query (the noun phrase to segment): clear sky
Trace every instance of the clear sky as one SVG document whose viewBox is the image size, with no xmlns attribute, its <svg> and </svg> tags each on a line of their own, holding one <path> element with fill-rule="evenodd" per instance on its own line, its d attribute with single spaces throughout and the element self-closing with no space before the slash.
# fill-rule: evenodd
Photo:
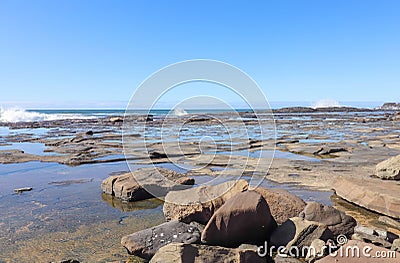
<svg viewBox="0 0 400 263">
<path fill-rule="evenodd" d="M 80 107 L 84 106 L 115 107 L 124 107 L 137 86 L 147 77 L 160 68 L 179 61 L 200 58 L 219 60 L 238 66 L 255 79 L 264 91 L 269 101 L 303 101 L 310 102 L 326 99 L 342 101 L 400 101 L 400 1 L 337 0 L 277 1 L 158 1 L 151 0 L 133 1 L 84 1 L 0 0 L 0 105 L 21 105 L 51 107 Z M 183 98 L 199 86 L 179 92 Z M 166 101 L 176 99 L 176 94 L 164 97 Z M 206 93 L 214 87 L 205 87 L 202 92 Z"/>
</svg>

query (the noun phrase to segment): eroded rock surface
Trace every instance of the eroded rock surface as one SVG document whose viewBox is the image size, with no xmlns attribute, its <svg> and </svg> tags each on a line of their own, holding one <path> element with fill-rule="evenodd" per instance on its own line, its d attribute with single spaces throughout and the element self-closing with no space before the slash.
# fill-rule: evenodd
<svg viewBox="0 0 400 263">
<path fill-rule="evenodd" d="M 228 199 L 239 193 L 246 191 L 248 188 L 248 183 L 244 180 L 238 180 L 236 181 L 230 181 L 213 186 L 201 186 L 194 188 L 178 191 L 171 191 L 166 195 L 163 210 L 165 216 L 167 220 L 178 220 L 184 222 L 190 222 L 195 221 L 204 224 L 208 222 L 216 210 L 222 206 Z"/>
<path fill-rule="evenodd" d="M 333 186 L 332 186 L 338 196 L 348 201 L 373 211 L 399 219 L 400 217 L 400 183 L 395 181 L 382 181 L 378 179 L 368 178 L 359 179 L 357 178 L 347 178 L 341 177 L 334 182 Z"/>
<path fill-rule="evenodd" d="M 299 213 L 305 208 L 306 204 L 302 199 L 291 193 L 283 189 L 276 189 L 260 187 L 253 189 L 262 195 L 267 202 L 269 206 L 272 215 L 278 224 L 281 224 L 291 217 L 295 217 L 299 215 Z"/>
<path fill-rule="evenodd" d="M 311 221 L 306 220 L 299 217 L 296 217 L 289 219 L 277 228 L 271 237 L 271 244 L 277 248 L 282 246 L 286 248 L 286 252 L 288 252 L 294 247 L 295 247 L 302 251 L 304 246 L 310 246 L 314 239 L 320 239 L 326 241 L 334 236 L 333 235 L 332 232 L 328 229 L 326 225 L 317 222 Z M 306 254 L 303 254 L 302 257 L 306 257 Z"/>
<path fill-rule="evenodd" d="M 169 191 L 174 190 L 185 189 L 194 184 L 194 179 L 186 177 L 185 175 L 163 168 L 155 168 L 142 168 L 135 171 L 134 172 L 121 175 L 112 175 L 103 181 L 101 187 L 104 193 L 113 195 L 117 198 L 127 201 L 136 201 L 156 197 L 161 197 L 166 195 Z"/>
<path fill-rule="evenodd" d="M 270 236 L 277 226 L 276 222 L 272 216 L 268 205 L 264 198 L 258 193 L 254 191 L 248 191 L 239 193 L 225 202 L 213 215 L 207 224 L 202 234 L 201 239 L 203 243 L 228 247 L 234 247 L 244 243 L 264 245 L 264 241 L 268 240 Z"/>
<path fill-rule="evenodd" d="M 386 160 L 377 164 L 376 168 L 375 173 L 376 176 L 382 179 L 391 180 L 400 180 L 400 155 L 393 157 Z"/>
<path fill-rule="evenodd" d="M 172 242 L 179 242 L 186 244 L 199 243 L 201 233 L 197 227 L 178 221 L 171 221 L 160 225 L 125 236 L 121 240 L 121 244 L 127 249 L 128 253 L 134 255 L 147 259 L 152 258 L 157 251 L 162 247 Z"/>
<path fill-rule="evenodd" d="M 346 215 L 345 213 L 334 208 L 330 206 L 325 205 L 314 202 L 309 202 L 299 216 L 300 217 L 310 221 L 315 221 L 326 225 L 330 229 L 334 236 L 342 235 L 351 236 L 354 232 L 354 228 L 357 224 L 356 220 L 350 216 Z"/>
</svg>

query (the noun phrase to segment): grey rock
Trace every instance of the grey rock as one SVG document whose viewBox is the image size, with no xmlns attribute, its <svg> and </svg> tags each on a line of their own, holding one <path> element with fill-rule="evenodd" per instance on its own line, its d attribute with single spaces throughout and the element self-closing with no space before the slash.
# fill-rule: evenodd
<svg viewBox="0 0 400 263">
<path fill-rule="evenodd" d="M 295 258 L 281 255 L 277 255 L 274 259 L 274 262 L 277 263 L 302 263 L 304 262 L 299 259 Z"/>
<path fill-rule="evenodd" d="M 355 240 L 372 243 L 375 245 L 381 246 L 386 248 L 390 248 L 391 247 L 394 240 L 399 238 L 399 236 L 395 234 L 385 230 L 377 229 L 373 229 L 368 227 L 362 226 L 356 226 L 354 229 L 354 233 L 351 238 Z"/>
<path fill-rule="evenodd" d="M 400 252 L 400 239 L 396 239 L 395 241 L 394 239 L 392 246 L 391 245 L 391 250 L 395 250 L 394 251 Z"/>
<path fill-rule="evenodd" d="M 277 248 L 281 247 L 285 247 L 285 251 L 282 251 L 290 254 L 291 250 L 295 247 L 302 253 L 304 246 L 310 246 L 313 240 L 318 239 L 325 241 L 329 239 L 334 238 L 332 232 L 328 229 L 326 225 L 313 221 L 309 221 L 299 217 L 295 217 L 290 219 L 289 219 L 277 228 L 274 232 L 271 237 L 270 243 Z M 306 257 L 306 253 L 305 255 L 299 255 L 301 256 Z"/>
<path fill-rule="evenodd" d="M 195 227 L 185 223 L 177 221 L 170 221 L 154 227 L 147 229 L 125 236 L 121 240 L 121 244 L 127 249 L 128 253 L 137 256 L 147 259 L 149 259 L 162 247 L 173 242 L 180 242 L 185 244 L 198 243 L 200 242 L 200 238 L 201 232 Z"/>
<path fill-rule="evenodd" d="M 356 220 L 352 217 L 347 215 L 343 212 L 336 209 L 330 206 L 321 204 L 315 202 L 311 202 L 306 205 L 303 211 L 299 215 L 299 217 L 303 218 L 310 221 L 315 221 L 327 225 L 328 227 L 335 236 L 342 235 L 351 236 L 354 232 L 354 228 L 357 224 Z"/>
<path fill-rule="evenodd" d="M 306 258 L 306 261 L 311 262 L 313 262 L 317 259 L 324 257 L 327 253 L 327 249 L 326 242 L 320 239 L 316 239 L 314 240 L 313 240 L 308 250 Z"/>
</svg>

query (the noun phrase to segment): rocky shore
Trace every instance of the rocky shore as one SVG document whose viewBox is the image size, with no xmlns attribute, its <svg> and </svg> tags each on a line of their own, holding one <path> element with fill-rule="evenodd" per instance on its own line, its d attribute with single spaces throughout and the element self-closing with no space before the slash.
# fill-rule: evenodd
<svg viewBox="0 0 400 263">
<path fill-rule="evenodd" d="M 164 223 L 122 237 L 121 243 L 135 259 L 153 262 L 290 262 L 275 249 L 280 246 L 286 248 L 285 256 L 293 246 L 305 250 L 290 261 L 354 262 L 328 256 L 327 248 L 334 247 L 338 249 L 353 244 L 373 246 L 372 251 L 399 251 L 400 217 L 400 113 L 391 105 L 384 105 L 380 109 L 334 108 L 317 109 L 302 107 L 274 110 L 274 120 L 276 127 L 276 137 L 264 139 L 233 137 L 231 143 L 227 143 L 225 134 L 217 128 L 221 120 L 237 128 L 244 123 L 247 128 L 256 130 L 257 124 L 256 118 L 270 118 L 269 113 L 257 112 L 240 113 L 239 117 L 228 113 L 179 116 L 185 124 L 178 152 L 170 141 L 177 134 L 169 134 L 162 139 L 158 132 L 161 127 L 172 130 L 176 123 L 177 119 L 143 115 L 136 115 L 128 118 L 134 127 L 146 123 L 148 134 L 133 129 L 122 136 L 123 116 L 117 116 L 80 120 L 62 120 L 39 122 L 0 123 L 9 130 L 9 134 L 1 137 L 0 164 L 12 164 L 30 162 L 46 162 L 70 166 L 128 161 L 137 168 L 133 171 L 112 175 L 101 183 L 103 200 L 122 211 L 136 208 L 135 203 L 155 197 L 162 198 L 154 206 L 163 205 Z M 251 176 L 279 183 L 289 184 L 308 189 L 334 191 L 333 206 L 304 200 L 285 190 L 249 184 Z M 206 127 L 216 139 L 212 142 L 197 142 L 195 132 Z M 266 241 L 271 252 L 261 258 L 259 249 Z M 37 146 L 42 150 L 34 152 L 24 151 L 24 145 Z M 176 164 L 185 167 L 172 170 L 160 167 L 165 164 Z M 215 178 L 224 179 L 218 183 L 202 183 L 204 179 L 211 180 Z M 338 236 L 348 238 L 348 244 L 338 243 Z M 123 136 L 132 144 L 124 150 Z M 318 256 L 311 254 L 309 246 L 320 252 Z M 46 129 L 45 133 L 34 133 L 31 129 Z M 145 149 L 141 143 L 145 138 L 148 142 Z M 262 151 L 268 154 L 259 156 Z"/>
</svg>

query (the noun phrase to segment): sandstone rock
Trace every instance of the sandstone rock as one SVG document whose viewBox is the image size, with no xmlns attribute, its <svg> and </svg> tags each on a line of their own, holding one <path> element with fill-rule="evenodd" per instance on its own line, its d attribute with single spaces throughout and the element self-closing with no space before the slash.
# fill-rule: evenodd
<svg viewBox="0 0 400 263">
<path fill-rule="evenodd" d="M 303 218 L 310 221 L 315 221 L 326 225 L 330 229 L 334 236 L 342 235 L 351 236 L 354 232 L 354 228 L 357 224 L 356 220 L 350 216 L 346 215 L 345 213 L 334 208 L 330 206 L 324 205 L 314 202 L 310 202 L 299 215 L 299 217 Z"/>
<path fill-rule="evenodd" d="M 285 247 L 285 252 L 290 254 L 297 253 L 297 251 L 291 251 L 294 250 L 298 250 L 301 254 L 304 250 L 303 249 L 304 246 L 310 246 L 313 240 L 318 239 L 325 241 L 334 237 L 332 233 L 327 227 L 327 226 L 317 222 L 311 221 L 306 220 L 299 217 L 296 217 L 289 219 L 277 228 L 273 234 L 272 234 L 270 243 L 277 248 L 281 247 Z M 306 254 L 299 256 L 305 257 Z"/>
<path fill-rule="evenodd" d="M 368 227 L 357 225 L 354 229 L 354 235 L 352 235 L 352 239 L 366 242 L 375 244 L 376 245 L 384 247 L 389 248 L 391 247 L 394 240 L 398 238 L 399 238 L 399 236 L 395 234 L 385 230 L 377 229 L 373 229 Z"/>
<path fill-rule="evenodd" d="M 400 197 L 399 193 L 400 189 L 400 185 L 392 181 L 383 181 L 378 179 L 368 178 L 358 179 L 360 178 L 346 178 L 340 177 L 333 184 L 333 188 L 338 196 L 350 202 L 376 212 L 396 218 L 400 218 Z"/>
<path fill-rule="evenodd" d="M 302 263 L 305 262 L 301 260 L 296 258 L 290 257 L 286 257 L 281 255 L 277 255 L 274 259 L 274 262 L 277 263 Z"/>
<path fill-rule="evenodd" d="M 122 117 L 110 117 L 109 121 L 114 123 L 119 122 L 123 122 L 124 118 Z"/>
<path fill-rule="evenodd" d="M 306 261 L 310 262 L 314 262 L 316 259 L 321 258 L 325 256 L 327 252 L 327 249 L 326 242 L 320 239 L 317 239 L 313 240 L 307 253 L 306 260 Z"/>
<path fill-rule="evenodd" d="M 200 231 L 195 227 L 185 223 L 177 221 L 171 221 L 166 223 L 125 236 L 121 239 L 121 243 L 127 250 L 129 254 L 135 255 L 146 259 L 150 259 L 157 251 L 157 250 L 166 245 L 173 242 L 181 242 L 185 244 L 198 243 L 200 242 Z"/>
<path fill-rule="evenodd" d="M 223 247 L 192 244 L 175 243 L 171 243 L 159 249 L 149 263 L 182 263 L 191 262 L 191 263 L 216 262 L 249 263 L 266 263 L 268 259 L 258 256 L 257 252 L 251 249 L 227 248 Z"/>
<path fill-rule="evenodd" d="M 119 175 L 114 175 L 107 178 L 103 181 L 101 187 L 104 193 L 110 194 L 125 201 L 136 201 L 156 197 L 160 197 L 166 195 L 168 191 L 189 188 L 185 185 L 194 185 L 194 179 L 186 177 L 179 173 L 163 168 L 142 168 L 130 173 Z"/>
<path fill-rule="evenodd" d="M 393 253 L 398 253 L 381 247 L 376 246 L 372 244 L 360 241 L 354 240 L 349 240 L 346 244 L 341 247 L 337 252 L 327 256 L 315 262 L 322 263 L 361 263 L 370 262 L 397 263 L 400 255 L 399 253 L 394 255 L 395 258 L 393 258 Z M 377 252 L 381 254 L 389 255 L 386 257 L 374 258 Z"/>
<path fill-rule="evenodd" d="M 376 165 L 375 174 L 378 177 L 382 179 L 393 180 L 400 180 L 400 155 L 393 157 L 381 162 Z"/>
<path fill-rule="evenodd" d="M 386 216 L 379 216 L 378 221 L 385 224 L 400 230 L 400 222 L 394 219 L 390 218 Z"/>
<path fill-rule="evenodd" d="M 258 187 L 254 189 L 254 190 L 262 195 L 267 202 L 269 206 L 272 215 L 278 224 L 281 224 L 291 217 L 296 217 L 303 210 L 306 205 L 304 201 L 295 195 L 285 190 L 281 189 L 271 189 L 262 187 Z"/>
<path fill-rule="evenodd" d="M 391 250 L 395 251 L 400 252 L 400 239 L 396 239 L 395 241 L 394 239 L 392 246 L 391 245 Z"/>
<path fill-rule="evenodd" d="M 269 237 L 277 225 L 270 212 L 269 206 L 263 197 L 258 193 L 254 191 L 247 191 L 238 194 L 226 201 L 212 216 L 202 233 L 201 239 L 203 243 L 228 247 L 236 247 L 243 243 L 256 244 L 262 245 Z"/>
<path fill-rule="evenodd" d="M 230 181 L 214 186 L 201 186 L 194 188 L 178 191 L 171 191 L 166 195 L 163 210 L 166 220 L 170 220 L 175 219 L 184 222 L 190 222 L 195 221 L 203 224 L 207 223 L 216 210 L 231 197 L 248 189 L 248 183 L 244 180 L 240 180 L 236 181 Z"/>
</svg>

